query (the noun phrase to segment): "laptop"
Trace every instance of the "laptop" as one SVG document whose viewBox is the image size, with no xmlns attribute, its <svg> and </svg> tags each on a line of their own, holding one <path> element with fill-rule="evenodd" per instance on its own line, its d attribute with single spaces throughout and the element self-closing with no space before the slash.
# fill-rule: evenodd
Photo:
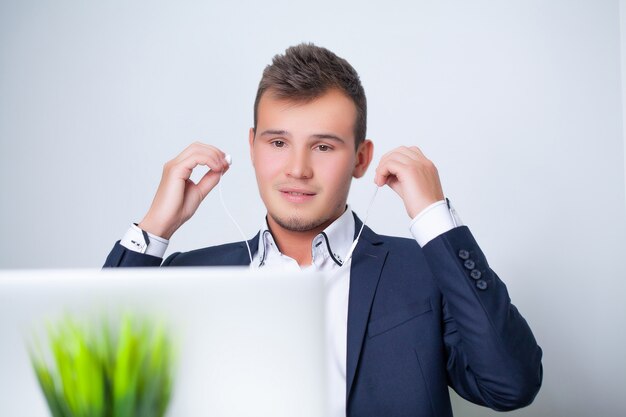
<svg viewBox="0 0 626 417">
<path fill-rule="evenodd" d="M 324 302 L 323 277 L 318 273 L 292 273 L 235 268 L 125 268 L 112 270 L 58 270 L 0 271 L 0 416 L 41 417 L 51 415 L 30 362 L 28 347 L 36 337 L 46 341 L 45 325 L 69 317 L 76 318 L 79 324 L 105 317 L 112 321 L 126 314 L 139 317 L 150 317 L 163 323 L 172 335 L 176 349 L 176 363 L 172 397 L 166 416 L 224 416 L 319 417 L 326 413 L 325 377 Z"/>
</svg>

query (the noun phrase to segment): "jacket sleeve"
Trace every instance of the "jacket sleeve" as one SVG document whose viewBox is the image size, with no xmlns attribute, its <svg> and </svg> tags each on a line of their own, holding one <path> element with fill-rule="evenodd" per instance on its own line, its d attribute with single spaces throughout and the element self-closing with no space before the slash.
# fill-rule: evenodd
<svg viewBox="0 0 626 417">
<path fill-rule="evenodd" d="M 489 266 L 484 255 L 467 227 L 463 226 L 451 230 L 437 237 L 424 246 L 423 251 L 443 296 L 444 338 L 447 354 L 447 368 L 448 382 L 459 395 L 470 401 L 501 411 L 516 409 L 530 404 L 538 392 L 542 381 L 542 353 L 526 321 L 511 302 L 505 285 Z"/>
<path fill-rule="evenodd" d="M 151 266 L 155 267 L 161 265 L 162 258 L 157 257 L 132 251 L 126 248 L 120 244 L 120 241 L 117 241 L 108 256 L 102 268 L 127 267 L 147 267 Z"/>
</svg>

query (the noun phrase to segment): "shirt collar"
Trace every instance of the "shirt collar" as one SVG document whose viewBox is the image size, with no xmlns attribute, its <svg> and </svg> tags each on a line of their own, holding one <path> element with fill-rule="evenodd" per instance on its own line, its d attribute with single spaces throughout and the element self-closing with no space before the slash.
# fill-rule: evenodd
<svg viewBox="0 0 626 417">
<path fill-rule="evenodd" d="M 345 212 L 312 240 L 312 253 L 313 265 L 320 266 L 329 259 L 338 266 L 341 266 L 344 258 L 353 242 L 355 231 L 355 221 L 350 207 L 346 206 Z M 258 258 L 258 266 L 263 266 L 268 256 L 281 255 L 281 254 L 268 226 L 265 218 L 261 226 L 259 235 Z"/>
</svg>

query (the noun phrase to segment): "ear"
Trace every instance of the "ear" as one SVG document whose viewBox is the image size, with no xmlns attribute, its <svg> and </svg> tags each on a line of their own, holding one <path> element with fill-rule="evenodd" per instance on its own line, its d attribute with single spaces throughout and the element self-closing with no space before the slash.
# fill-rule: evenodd
<svg viewBox="0 0 626 417">
<path fill-rule="evenodd" d="M 253 151 L 255 134 L 255 130 L 252 126 L 249 131 L 249 146 L 250 158 L 253 166 L 254 166 L 254 162 Z"/>
<path fill-rule="evenodd" d="M 372 160 L 374 147 L 371 140 L 365 139 L 359 146 L 356 152 L 356 163 L 352 174 L 354 178 L 361 178 L 366 172 L 368 167 Z"/>
</svg>

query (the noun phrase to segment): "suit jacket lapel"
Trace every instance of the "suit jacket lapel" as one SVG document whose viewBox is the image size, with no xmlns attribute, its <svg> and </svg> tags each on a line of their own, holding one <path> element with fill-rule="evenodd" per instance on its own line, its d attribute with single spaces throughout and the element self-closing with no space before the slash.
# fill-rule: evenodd
<svg viewBox="0 0 626 417">
<path fill-rule="evenodd" d="M 347 401 L 355 378 L 372 304 L 380 276 L 388 251 L 382 246 L 382 242 L 378 235 L 366 226 L 363 231 L 357 246 L 353 254 L 350 275 L 347 333 L 347 372 L 346 376 L 347 390 Z M 355 238 L 362 224 L 355 214 Z"/>
</svg>

